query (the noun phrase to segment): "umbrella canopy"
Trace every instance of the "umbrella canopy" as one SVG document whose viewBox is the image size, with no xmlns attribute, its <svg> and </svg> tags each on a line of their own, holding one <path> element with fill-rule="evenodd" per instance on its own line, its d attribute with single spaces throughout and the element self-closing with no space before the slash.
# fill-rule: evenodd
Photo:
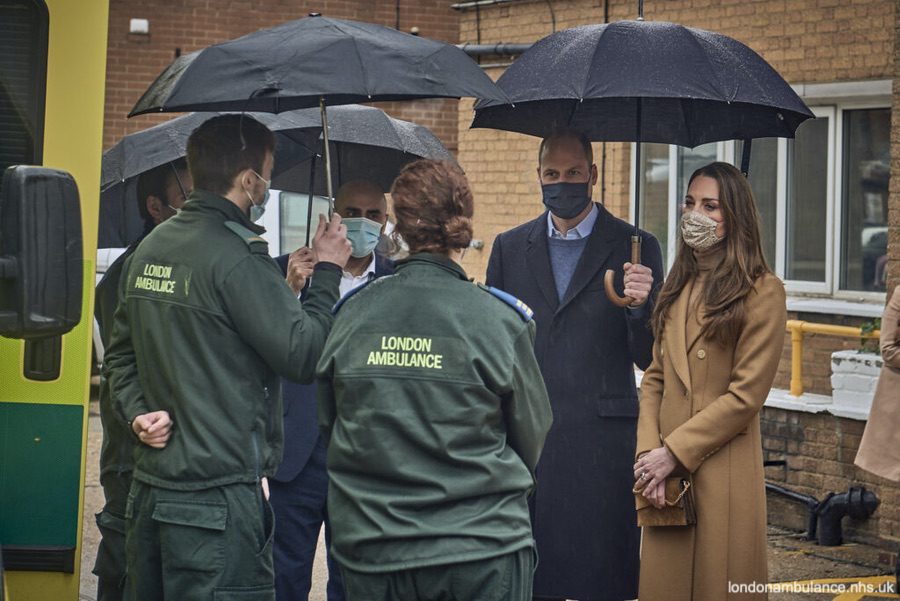
<svg viewBox="0 0 900 601">
<path fill-rule="evenodd" d="M 509 97 L 509 103 L 487 98 L 478 102 L 472 127 L 486 127 L 545 137 L 557 128 L 568 127 L 584 132 L 591 140 L 656 142 L 692 147 L 714 141 L 768 137 L 793 137 L 798 124 L 814 116 L 785 80 L 763 59 L 744 44 L 720 34 L 666 22 L 624 21 L 609 24 L 584 26 L 560 31 L 539 41 L 517 59 L 498 80 L 498 85 Z"/>
<path fill-rule="evenodd" d="M 505 97 L 476 63 L 457 47 L 375 24 L 311 16 L 256 32 L 180 57 L 161 74 L 140 99 L 129 116 L 152 112 L 205 111 L 243 111 L 278 112 L 319 105 L 321 100 L 330 105 L 377 101 L 469 96 L 505 101 Z"/>
<path fill-rule="evenodd" d="M 371 179 L 387 190 L 403 165 L 419 158 L 454 160 L 451 154 L 427 128 L 391 117 L 376 107 L 351 105 L 332 108 L 332 121 L 329 125 L 330 145 L 338 157 L 339 183 L 356 179 Z M 103 156 L 98 248 L 123 247 L 138 238 L 144 229 L 137 209 L 136 179 L 141 173 L 184 156 L 187 140 L 191 132 L 204 121 L 219 114 L 206 112 L 189 114 L 125 137 Z M 273 188 L 309 193 L 311 179 L 316 192 L 324 188 L 324 176 L 315 177 L 315 160 L 323 151 L 322 131 L 318 109 L 303 109 L 279 114 L 255 113 L 250 115 L 276 133 L 276 161 L 273 171 Z"/>
<path fill-rule="evenodd" d="M 393 118 L 377 108 L 358 105 L 348 105 L 332 108 L 329 112 L 329 137 L 335 172 L 335 180 L 338 185 L 357 179 L 366 179 L 376 182 L 387 192 L 402 167 L 409 162 L 421 158 L 455 161 L 454 157 L 428 128 L 414 123 Z M 297 191 L 310 191 L 311 170 L 307 160 L 277 155 L 273 188 Z M 265 116 L 274 124 L 269 126 L 274 130 L 290 128 L 286 119 L 306 111 L 301 111 Z M 320 196 L 326 193 L 324 178 L 320 174 L 312 182 L 312 191 Z M 324 141 L 320 136 L 313 147 L 315 159 L 324 155 Z"/>
<path fill-rule="evenodd" d="M 187 140 L 192 131 L 208 119 L 227 113 L 201 112 L 182 116 L 126 136 L 103 154 L 101 173 L 101 191 L 104 191 L 151 169 L 185 156 Z M 280 123 L 289 124 L 288 129 L 298 130 L 291 139 L 283 137 L 279 138 L 279 147 L 276 156 L 287 155 L 296 162 L 310 158 L 315 140 L 322 131 L 318 111 L 305 110 L 292 113 L 279 122 L 272 123 L 267 121 L 271 116 L 267 114 L 251 114 L 274 131 Z"/>
</svg>

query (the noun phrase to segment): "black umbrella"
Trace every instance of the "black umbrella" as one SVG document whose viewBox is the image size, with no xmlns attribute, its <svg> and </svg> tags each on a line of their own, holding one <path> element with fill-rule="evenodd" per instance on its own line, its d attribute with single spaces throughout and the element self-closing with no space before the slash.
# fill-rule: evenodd
<svg viewBox="0 0 900 601">
<path fill-rule="evenodd" d="M 201 112 L 182 116 L 126 136 L 103 154 L 101 173 L 101 191 L 105 191 L 149 170 L 185 156 L 187 140 L 192 131 L 208 119 L 227 113 Z M 295 163 L 312 157 L 314 142 L 321 132 L 321 125 L 316 111 L 305 110 L 292 113 L 284 118 L 281 123 L 289 123 L 291 128 L 299 131 L 293 133 L 295 144 L 286 144 L 291 140 L 279 138 L 280 145 L 276 156 L 289 158 Z M 268 114 L 252 114 L 254 118 L 264 122 L 272 116 Z"/>
<path fill-rule="evenodd" d="M 658 142 L 692 147 L 708 142 L 736 139 L 745 140 L 742 171 L 748 171 L 750 140 L 757 137 L 792 137 L 800 123 L 815 116 L 777 72 L 749 47 L 727 36 L 666 22 L 648 22 L 641 19 L 601 25 L 590 25 L 559 31 L 535 43 L 506 70 L 496 83 L 510 97 L 508 103 L 487 98 L 478 102 L 472 127 L 494 128 L 545 137 L 563 126 L 581 131 L 594 141 Z M 630 299 L 612 298 L 612 272 L 607 273 L 607 291 L 612 300 L 628 305 Z M 633 262 L 639 262 L 640 240 L 636 234 L 632 246 Z M 639 220 L 639 202 L 635 201 L 635 234 Z M 639 198 L 640 175 L 635 180 L 635 198 Z M 640 169 L 640 143 L 634 169 Z"/>
<path fill-rule="evenodd" d="M 226 113 L 200 112 L 181 116 L 124 137 L 103 154 L 98 229 L 98 248 L 112 248 L 125 247 L 140 237 L 144 229 L 144 223 L 137 209 L 137 176 L 149 170 L 174 161 L 185 156 L 187 139 L 192 131 L 207 119 Z M 283 170 L 289 166 L 311 158 L 316 139 L 321 133 L 321 124 L 316 110 L 305 110 L 289 117 L 294 131 L 277 137 L 278 143 L 276 154 L 280 159 L 278 166 Z M 252 114 L 262 121 L 272 116 L 268 114 Z"/>
<path fill-rule="evenodd" d="M 390 117 L 382 110 L 372 107 L 349 105 L 334 108 L 329 126 L 332 149 L 338 157 L 338 184 L 354 179 L 371 179 L 387 190 L 404 164 L 419 158 L 453 160 L 452 156 L 434 135 L 425 127 Z M 221 113 L 192 113 L 127 136 L 106 152 L 103 157 L 98 248 L 123 247 L 137 239 L 143 231 L 143 223 L 137 209 L 136 179 L 141 173 L 184 156 L 187 139 L 191 132 L 204 121 Z M 250 114 L 277 134 L 276 162 L 273 171 L 273 188 L 311 193 L 321 188 L 314 178 L 316 161 L 323 151 L 322 132 L 318 109 L 302 109 L 278 114 L 258 113 Z"/>
<path fill-rule="evenodd" d="M 158 77 L 134 107 L 130 116 L 151 112 L 205 111 L 216 110 L 277 112 L 318 105 L 326 122 L 325 106 L 360 102 L 470 96 L 504 101 L 505 97 L 478 65 L 461 50 L 449 44 L 411 35 L 379 25 L 312 16 L 255 32 L 240 38 L 208 47 L 188 57 L 180 57 Z M 331 197 L 330 154 L 326 145 L 326 182 Z"/>
<path fill-rule="evenodd" d="M 317 159 L 323 156 L 332 156 L 335 164 L 334 176 L 338 187 L 347 182 L 360 179 L 374 181 L 386 192 L 404 165 L 414 160 L 422 158 L 455 161 L 452 155 L 429 129 L 423 126 L 391 117 L 381 110 L 370 106 L 346 105 L 332 108 L 327 130 L 329 153 L 325 153 L 325 136 L 320 137 L 311 147 L 315 152 L 307 161 L 279 151 L 273 171 L 273 187 L 282 190 L 309 192 L 310 197 L 307 203 L 307 223 L 311 224 L 313 207 L 312 194 L 331 194 L 328 177 L 316 178 Z M 309 108 L 296 111 L 274 115 L 264 115 L 263 122 L 280 134 L 297 131 L 291 128 L 291 120 L 308 112 Z M 312 228 L 306 227 L 306 244 L 308 245 Z"/>
<path fill-rule="evenodd" d="M 328 126 L 331 151 L 335 169 L 334 178 L 338 185 L 357 179 L 372 180 L 386 192 L 403 166 L 409 162 L 421 158 L 455 161 L 452 155 L 429 129 L 420 125 L 391 117 L 381 110 L 373 107 L 360 105 L 347 105 L 331 108 Z M 318 195 L 326 194 L 324 178 L 313 178 L 307 160 L 285 156 L 278 150 L 274 172 L 273 187 L 277 189 L 312 192 Z M 275 132 L 291 131 L 291 122 L 295 115 L 306 113 L 307 109 L 275 115 L 263 115 Z M 320 136 L 311 147 L 315 153 L 310 158 L 315 161 L 324 155 L 324 141 Z"/>
</svg>

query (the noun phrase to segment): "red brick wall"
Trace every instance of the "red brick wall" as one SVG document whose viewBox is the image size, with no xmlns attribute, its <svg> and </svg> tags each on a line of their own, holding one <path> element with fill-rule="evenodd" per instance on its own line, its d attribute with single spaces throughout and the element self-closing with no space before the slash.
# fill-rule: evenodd
<svg viewBox="0 0 900 601">
<path fill-rule="evenodd" d="M 165 120 L 175 115 L 147 115 L 126 120 L 127 114 L 150 83 L 175 57 L 176 48 L 186 53 L 260 29 L 305 16 L 313 10 L 327 16 L 372 22 L 394 27 L 397 19 L 395 0 L 221 0 L 111 0 L 108 50 L 104 147 L 109 147 L 124 135 Z M 447 0 L 400 0 L 400 29 L 409 32 L 412 27 L 418 27 L 420 35 L 456 44 L 459 34 L 458 13 L 449 8 Z M 405 103 L 388 103 L 384 108 L 394 116 L 415 121 L 430 128 L 453 151 L 457 146 L 456 100 L 430 100 Z M 145 18 L 150 20 L 150 35 L 128 34 L 130 18 Z"/>
</svg>

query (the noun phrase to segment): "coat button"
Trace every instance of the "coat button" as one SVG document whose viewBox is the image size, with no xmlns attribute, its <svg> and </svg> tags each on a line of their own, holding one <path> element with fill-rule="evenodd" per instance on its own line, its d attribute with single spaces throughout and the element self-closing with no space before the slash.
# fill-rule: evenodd
<svg viewBox="0 0 900 601">
<path fill-rule="evenodd" d="M 705 359 L 706 355 L 706 351 L 703 349 L 699 349 L 697 353 L 697 357 L 702 360 L 703 359 Z"/>
</svg>

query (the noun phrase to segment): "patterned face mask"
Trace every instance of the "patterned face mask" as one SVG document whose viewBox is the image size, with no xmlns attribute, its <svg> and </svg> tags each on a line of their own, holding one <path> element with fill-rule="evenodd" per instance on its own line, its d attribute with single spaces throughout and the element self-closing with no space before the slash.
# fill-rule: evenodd
<svg viewBox="0 0 900 601">
<path fill-rule="evenodd" d="M 724 237 L 720 237 L 716 235 L 716 228 L 718 223 L 709 217 L 696 211 L 689 211 L 682 214 L 681 221 L 681 231 L 684 242 L 693 249 L 701 251 L 710 248 L 720 242 Z"/>
</svg>

